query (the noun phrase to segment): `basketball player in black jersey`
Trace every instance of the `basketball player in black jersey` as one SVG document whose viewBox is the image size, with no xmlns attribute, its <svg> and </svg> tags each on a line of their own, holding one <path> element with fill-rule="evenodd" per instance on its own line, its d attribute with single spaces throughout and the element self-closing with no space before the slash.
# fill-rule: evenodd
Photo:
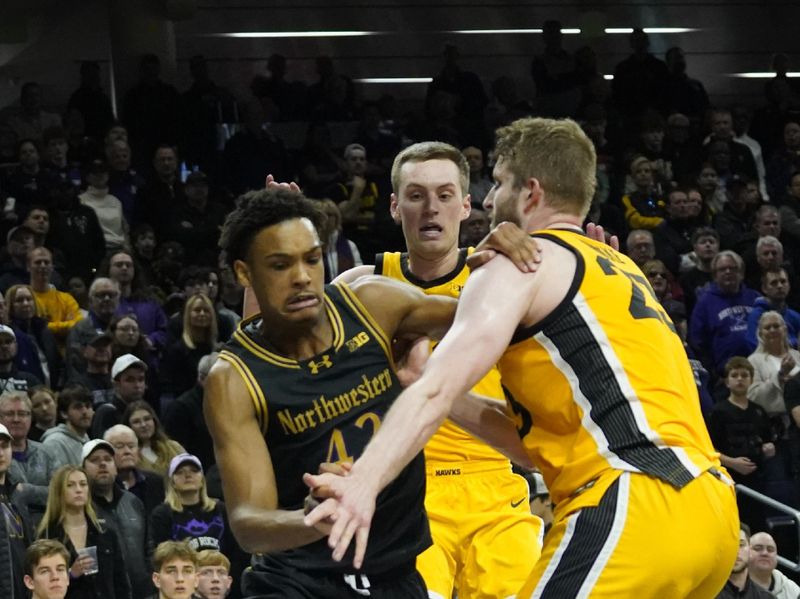
<svg viewBox="0 0 800 599">
<path fill-rule="evenodd" d="M 421 454 L 408 465 L 394 485 L 387 488 L 378 500 L 376 526 L 362 569 L 354 571 L 349 560 L 333 561 L 325 539 L 331 523 L 308 527 L 303 522 L 304 472 L 315 471 L 322 462 L 350 462 L 359 457 L 400 390 L 391 352 L 391 339 L 406 336 L 441 336 L 453 317 L 456 300 L 440 296 L 427 296 L 415 288 L 383 277 L 365 277 L 349 285 L 323 285 L 322 247 L 315 229 L 319 215 L 313 203 L 289 189 L 274 188 L 246 194 L 226 221 L 219 245 L 241 284 L 252 289 L 260 314 L 243 321 L 210 373 L 206 383 L 205 414 L 214 443 L 233 531 L 244 550 L 258 555 L 243 579 L 244 596 L 261 598 L 352 597 L 428 597 L 414 564 L 416 556 L 431 544 L 423 506 L 425 473 Z"/>
</svg>

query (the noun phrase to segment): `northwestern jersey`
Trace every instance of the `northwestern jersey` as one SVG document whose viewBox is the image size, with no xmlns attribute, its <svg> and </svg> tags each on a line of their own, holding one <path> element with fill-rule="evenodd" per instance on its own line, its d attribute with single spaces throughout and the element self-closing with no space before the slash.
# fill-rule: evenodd
<svg viewBox="0 0 800 599">
<path fill-rule="evenodd" d="M 515 415 L 516 424 L 526 450 L 541 469 L 555 504 L 569 498 L 568 504 L 575 509 L 597 502 L 602 491 L 623 471 L 645 473 L 680 488 L 711 467 L 720 466 L 702 417 L 696 385 L 682 342 L 639 268 L 626 256 L 575 231 L 549 230 L 533 234 L 570 250 L 578 260 L 571 288 L 561 304 L 542 321 L 529 328 L 519 328 L 498 364 L 508 400 Z"/>
<path fill-rule="evenodd" d="M 375 273 L 405 282 L 418 288 L 428 295 L 440 295 L 458 298 L 465 284 L 470 271 L 466 264 L 467 255 L 473 250 L 460 249 L 458 263 L 452 272 L 431 281 L 424 281 L 413 275 L 409 270 L 407 253 L 388 252 L 376 255 Z M 443 462 L 487 460 L 508 462 L 507 458 L 485 443 L 477 439 L 448 419 L 441 426 L 424 447 L 426 462 Z M 478 394 L 502 400 L 503 396 L 499 372 L 493 368 L 472 390 Z"/>
<path fill-rule="evenodd" d="M 324 300 L 326 314 L 333 329 L 333 346 L 310 359 L 297 361 L 275 353 L 259 333 L 261 322 L 259 315 L 242 322 L 219 356 L 234 367 L 245 381 L 272 460 L 277 488 L 279 509 L 292 510 L 302 509 L 308 489 L 301 479 L 304 472 L 317 473 L 321 462 L 351 462 L 360 456 L 369 441 L 376 432 L 401 388 L 393 369 L 390 341 L 346 284 L 326 286 Z M 431 544 L 424 507 L 425 485 L 424 459 L 421 452 L 378 497 L 363 573 L 379 573 L 411 560 Z M 326 538 L 314 543 L 272 556 L 304 570 L 352 571 L 352 551 L 340 562 L 333 562 Z"/>
</svg>

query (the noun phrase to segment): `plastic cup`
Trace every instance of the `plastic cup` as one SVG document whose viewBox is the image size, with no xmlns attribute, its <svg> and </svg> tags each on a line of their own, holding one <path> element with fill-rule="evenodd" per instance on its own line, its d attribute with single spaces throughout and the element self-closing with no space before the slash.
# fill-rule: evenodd
<svg viewBox="0 0 800 599">
<path fill-rule="evenodd" d="M 79 558 L 88 557 L 92 560 L 92 565 L 90 569 L 84 571 L 84 574 L 87 575 L 97 574 L 99 570 L 97 558 L 97 546 L 87 546 L 77 551 Z"/>
</svg>

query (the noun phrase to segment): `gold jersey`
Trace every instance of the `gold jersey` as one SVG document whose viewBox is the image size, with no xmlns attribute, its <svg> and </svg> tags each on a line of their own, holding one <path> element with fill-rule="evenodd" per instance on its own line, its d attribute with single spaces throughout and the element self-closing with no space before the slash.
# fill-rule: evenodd
<svg viewBox="0 0 800 599">
<path fill-rule="evenodd" d="M 408 283 L 419 288 L 426 294 L 447 296 L 458 298 L 465 284 L 470 271 L 466 264 L 466 258 L 472 252 L 472 248 L 459 250 L 458 262 L 453 271 L 432 281 L 424 281 L 414 276 L 409 270 L 407 254 L 398 252 L 387 252 L 376 256 L 375 273 Z M 508 462 L 507 458 L 485 443 L 477 439 L 447 419 L 429 441 L 425 448 L 426 462 L 457 462 L 485 460 Z M 476 393 L 497 399 L 504 399 L 498 370 L 494 368 L 472 389 Z"/>
<path fill-rule="evenodd" d="M 498 365 L 503 385 L 525 448 L 541 470 L 555 504 L 564 501 L 573 509 L 595 504 L 606 488 L 624 471 L 644 473 L 666 482 L 679 489 L 708 469 L 720 465 L 703 420 L 694 378 L 681 340 L 641 271 L 628 257 L 575 231 L 552 229 L 532 234 L 571 250 L 578 259 L 575 276 L 567 296 L 549 316 L 532 327 L 518 329 Z"/>
</svg>

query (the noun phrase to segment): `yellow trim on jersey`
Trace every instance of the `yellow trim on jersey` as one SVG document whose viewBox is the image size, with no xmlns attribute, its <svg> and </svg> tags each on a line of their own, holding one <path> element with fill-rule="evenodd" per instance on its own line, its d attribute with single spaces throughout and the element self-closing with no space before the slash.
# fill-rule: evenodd
<svg viewBox="0 0 800 599">
<path fill-rule="evenodd" d="M 258 385 L 254 376 L 247 365 L 238 356 L 227 350 L 222 350 L 219 357 L 230 363 L 242 378 L 249 392 L 256 414 L 256 418 L 263 433 L 266 434 L 268 423 L 268 406 L 267 401 L 260 386 Z"/>
<path fill-rule="evenodd" d="M 332 340 L 332 346 L 337 350 L 341 349 L 345 339 L 344 326 L 340 315 L 334 303 L 326 294 L 324 297 L 327 315 L 332 328 L 333 335 Z"/>
<path fill-rule="evenodd" d="M 300 369 L 301 367 L 298 361 L 272 352 L 255 342 L 244 332 L 244 328 L 256 319 L 260 318 L 260 313 L 242 321 L 234 332 L 234 337 L 244 348 L 260 358 L 276 366 L 293 369 Z M 325 294 L 324 301 L 327 316 L 332 328 L 332 345 L 336 350 L 340 349 L 344 342 L 344 326 L 342 320 L 331 299 Z"/>
<path fill-rule="evenodd" d="M 233 336 L 244 348 L 260 358 L 274 365 L 287 368 L 300 369 L 299 364 L 294 360 L 289 359 L 270 351 L 256 343 L 244 332 L 244 328 L 249 324 L 260 317 L 260 313 L 254 316 L 242 321 L 239 325 Z"/>
<path fill-rule="evenodd" d="M 337 283 L 336 285 L 342 293 L 342 297 L 355 314 L 372 333 L 376 340 L 382 347 L 386 355 L 393 370 L 396 370 L 389 338 L 379 325 L 375 321 L 360 301 L 345 283 Z"/>
</svg>

